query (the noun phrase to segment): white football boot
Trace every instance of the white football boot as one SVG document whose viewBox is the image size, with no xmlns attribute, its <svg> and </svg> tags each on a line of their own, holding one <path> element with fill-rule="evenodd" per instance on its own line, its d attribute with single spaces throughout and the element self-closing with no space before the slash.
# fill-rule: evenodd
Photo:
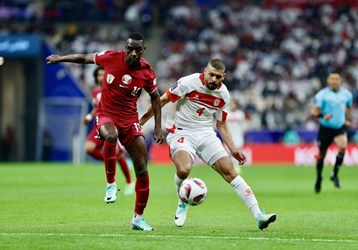
<svg viewBox="0 0 358 250">
<path fill-rule="evenodd" d="M 179 206 L 178 207 L 175 214 L 174 218 L 174 222 L 176 226 L 180 227 L 184 226 L 186 220 L 186 216 L 188 209 L 188 204 L 182 203 L 177 205 Z"/>
<path fill-rule="evenodd" d="M 114 203 L 116 201 L 117 195 L 117 187 L 116 183 L 111 183 L 113 184 L 107 184 L 105 196 L 104 201 L 107 203 Z"/>
</svg>

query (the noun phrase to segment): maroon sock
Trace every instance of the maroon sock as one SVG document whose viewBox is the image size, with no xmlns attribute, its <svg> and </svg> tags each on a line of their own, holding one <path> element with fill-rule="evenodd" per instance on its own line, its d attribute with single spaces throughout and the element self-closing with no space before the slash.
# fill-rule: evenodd
<svg viewBox="0 0 358 250">
<path fill-rule="evenodd" d="M 117 160 L 125 177 L 126 181 L 127 184 L 131 183 L 131 176 L 129 168 L 125 158 L 122 154 L 117 156 Z"/>
<path fill-rule="evenodd" d="M 107 183 L 111 183 L 115 182 L 116 166 L 116 147 L 117 143 L 115 142 L 104 141 L 104 150 L 103 154 L 105 166 L 106 173 Z"/>
<path fill-rule="evenodd" d="M 136 189 L 136 195 L 135 208 L 134 212 L 139 215 L 142 215 L 146 206 L 149 196 L 149 178 L 148 174 L 145 176 L 137 176 L 135 191 Z"/>
<path fill-rule="evenodd" d="M 103 154 L 101 149 L 102 148 L 97 146 L 93 151 L 89 153 L 89 155 L 98 160 L 102 160 L 103 161 L 104 159 Z"/>
</svg>

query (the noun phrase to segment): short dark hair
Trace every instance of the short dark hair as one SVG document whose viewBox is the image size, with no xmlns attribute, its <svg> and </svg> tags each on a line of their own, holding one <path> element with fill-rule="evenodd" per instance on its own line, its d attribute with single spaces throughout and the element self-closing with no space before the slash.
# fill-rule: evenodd
<svg viewBox="0 0 358 250">
<path fill-rule="evenodd" d="M 328 75 L 332 74 L 336 74 L 340 75 L 340 74 L 337 70 L 334 70 L 330 71 Z"/>
<path fill-rule="evenodd" d="M 96 84 L 98 84 L 97 81 L 98 74 L 99 70 L 103 70 L 105 69 L 101 66 L 99 66 L 94 70 L 93 74 L 94 80 Z"/>
<path fill-rule="evenodd" d="M 226 70 L 226 66 L 224 62 L 220 59 L 216 59 L 218 58 L 214 59 L 211 59 L 208 64 L 209 65 L 210 65 L 217 70 L 221 70 L 225 71 Z"/>
<path fill-rule="evenodd" d="M 133 32 L 135 33 L 130 34 L 128 38 L 130 39 L 137 40 L 142 40 L 144 43 L 144 39 L 143 35 L 137 32 Z"/>
</svg>

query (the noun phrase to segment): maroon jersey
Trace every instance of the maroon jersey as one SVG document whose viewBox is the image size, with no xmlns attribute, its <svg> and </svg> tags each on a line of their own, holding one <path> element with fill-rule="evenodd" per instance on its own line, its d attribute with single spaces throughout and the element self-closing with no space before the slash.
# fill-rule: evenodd
<svg viewBox="0 0 358 250">
<path fill-rule="evenodd" d="M 101 97 L 101 88 L 99 87 L 95 87 L 92 91 L 92 100 L 94 108 L 98 108 L 97 107 L 99 104 Z"/>
<path fill-rule="evenodd" d="M 156 80 L 156 76 L 149 64 L 145 59 L 141 58 L 140 63 L 140 68 L 129 68 L 125 61 L 126 51 L 104 51 L 104 52 L 95 53 L 94 60 L 97 65 L 104 67 L 105 73 L 102 83 L 102 90 L 101 101 L 98 106 L 96 114 L 110 117 L 118 123 L 126 124 L 138 122 L 137 101 L 143 88 L 150 94 L 157 89 Z"/>
</svg>

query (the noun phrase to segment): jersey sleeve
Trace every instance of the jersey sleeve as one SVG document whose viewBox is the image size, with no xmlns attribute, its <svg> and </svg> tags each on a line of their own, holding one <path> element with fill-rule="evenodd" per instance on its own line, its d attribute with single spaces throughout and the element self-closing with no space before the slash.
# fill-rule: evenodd
<svg viewBox="0 0 358 250">
<path fill-rule="evenodd" d="M 216 120 L 222 121 L 226 121 L 227 119 L 227 115 L 229 111 L 230 107 L 230 96 L 228 95 L 224 98 L 225 104 L 222 108 L 217 111 L 216 110 L 215 116 Z"/>
<path fill-rule="evenodd" d="M 188 88 L 187 88 L 186 84 L 184 84 L 183 78 L 180 78 L 166 93 L 168 97 L 171 102 L 175 102 L 180 99 L 184 97 L 188 92 Z"/>
<path fill-rule="evenodd" d="M 106 61 L 109 57 L 112 52 L 113 51 L 101 51 L 103 52 L 98 52 L 94 54 L 94 60 L 95 64 L 100 66 L 105 67 L 106 63 Z"/>
<path fill-rule="evenodd" d="M 353 97 L 352 93 L 348 91 L 348 97 L 346 105 L 347 107 L 351 107 L 353 103 Z"/>
<path fill-rule="evenodd" d="M 144 87 L 147 93 L 151 94 L 152 93 L 157 90 L 157 81 L 155 72 L 150 68 L 149 71 L 148 84 Z"/>
<path fill-rule="evenodd" d="M 323 104 L 324 98 L 323 99 L 324 96 L 322 91 L 320 91 L 315 95 L 314 100 L 314 106 L 316 106 L 320 108 L 322 108 Z"/>
</svg>

